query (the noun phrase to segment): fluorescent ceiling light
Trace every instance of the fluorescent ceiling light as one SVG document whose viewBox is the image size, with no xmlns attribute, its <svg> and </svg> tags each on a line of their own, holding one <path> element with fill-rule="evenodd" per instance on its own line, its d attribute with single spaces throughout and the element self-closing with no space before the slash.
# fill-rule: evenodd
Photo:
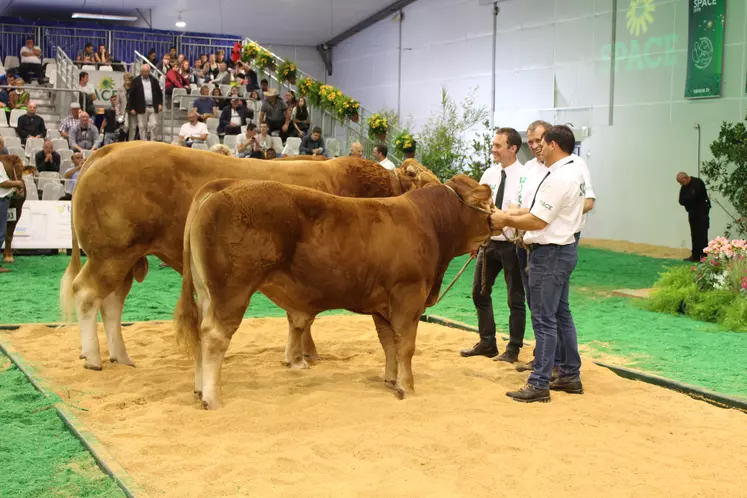
<svg viewBox="0 0 747 498">
<path fill-rule="evenodd" d="M 186 22 L 182 21 L 183 20 L 178 20 L 175 24 L 176 27 L 181 28 L 185 28 L 186 26 Z"/>
<path fill-rule="evenodd" d="M 72 19 L 89 19 L 100 20 L 123 21 L 127 21 L 132 22 L 137 21 L 138 17 L 134 16 L 127 16 L 111 15 L 101 14 L 79 13 L 77 12 L 72 14 Z"/>
</svg>

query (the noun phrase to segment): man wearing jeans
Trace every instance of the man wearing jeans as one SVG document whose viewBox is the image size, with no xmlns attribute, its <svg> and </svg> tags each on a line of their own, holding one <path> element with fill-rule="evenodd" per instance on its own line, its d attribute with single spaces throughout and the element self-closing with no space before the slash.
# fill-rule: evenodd
<svg viewBox="0 0 747 498">
<path fill-rule="evenodd" d="M 571 157 L 575 143 L 573 132 L 566 126 L 553 126 L 544 133 L 541 156 L 548 171 L 540 183 L 528 213 L 511 216 L 497 209 L 490 218 L 495 228 L 507 226 L 526 231 L 523 242 L 531 248 L 529 258 L 529 289 L 532 320 L 536 341 L 534 366 L 526 385 L 517 391 L 505 393 L 512 399 L 523 402 L 550 402 L 549 389 L 582 395 L 583 389 L 580 377 L 581 360 L 578 350 L 576 331 L 569 305 L 569 281 L 577 262 L 577 245 L 575 235 L 581 228 L 585 199 L 585 182 L 582 169 Z M 551 378 L 558 340 L 562 345 L 564 353 L 557 380 L 551 382 Z"/>
<path fill-rule="evenodd" d="M 147 64 L 143 64 L 140 70 L 140 75 L 133 80 L 130 95 L 127 104 L 127 109 L 132 116 L 136 116 L 141 140 L 157 140 L 158 114 L 162 112 L 163 95 L 158 80 L 150 74 L 150 66 Z"/>
<path fill-rule="evenodd" d="M 525 292 L 515 246 L 506 236 L 511 237 L 513 230 L 507 228 L 504 232 L 490 238 L 487 245 L 478 252 L 473 282 L 472 298 L 478 315 L 478 325 L 480 340 L 470 349 L 460 351 L 462 357 L 481 356 L 493 357 L 498 355 L 496 339 L 496 327 L 492 299 L 492 287 L 498 275 L 503 272 L 507 288 L 509 315 L 508 326 L 510 339 L 506 349 L 496 360 L 511 363 L 518 361 L 519 352 L 522 347 L 526 324 Z M 492 146 L 493 159 L 496 164 L 487 169 L 480 179 L 480 183 L 489 185 L 493 193 L 493 203 L 500 209 L 505 210 L 509 205 L 518 187 L 522 165 L 517 159 L 517 153 L 523 142 L 519 134 L 514 128 L 499 128 L 494 135 Z"/>
</svg>

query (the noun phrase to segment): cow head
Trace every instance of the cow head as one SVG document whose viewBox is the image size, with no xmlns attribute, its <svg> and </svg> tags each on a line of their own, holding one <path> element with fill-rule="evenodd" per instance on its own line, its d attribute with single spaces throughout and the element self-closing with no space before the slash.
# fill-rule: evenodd
<svg viewBox="0 0 747 498">
<path fill-rule="evenodd" d="M 14 180 L 22 180 L 24 175 L 24 167 L 23 163 L 17 155 L 0 155 L 0 163 L 1 161 L 9 179 Z M 25 197 L 25 189 L 16 190 L 15 196 Z"/>
<path fill-rule="evenodd" d="M 431 185 L 439 185 L 443 183 L 428 169 L 413 159 L 406 159 L 399 167 L 394 170 L 398 178 L 403 191 L 405 192 Z"/>
<path fill-rule="evenodd" d="M 467 247 L 463 248 L 463 252 L 469 252 L 476 249 L 490 237 L 492 232 L 490 220 L 492 205 L 492 193 L 490 187 L 479 183 L 466 175 L 458 174 L 446 183 L 446 187 L 450 189 L 462 203 L 461 217 L 467 227 L 466 238 Z"/>
</svg>

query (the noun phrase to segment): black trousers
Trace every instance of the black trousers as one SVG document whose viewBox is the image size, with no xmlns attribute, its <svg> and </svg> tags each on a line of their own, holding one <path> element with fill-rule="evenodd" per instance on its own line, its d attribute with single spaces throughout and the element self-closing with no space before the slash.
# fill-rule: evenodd
<svg viewBox="0 0 747 498">
<path fill-rule="evenodd" d="M 285 124 L 285 120 L 281 121 L 272 121 L 266 120 L 269 130 L 270 135 L 274 131 L 278 132 L 280 137 L 284 143 L 287 139 L 290 131 L 291 125 L 289 124 L 287 131 L 283 131 L 282 128 Z"/>
<path fill-rule="evenodd" d="M 19 67 L 18 73 L 27 83 L 31 81 L 31 73 L 38 79 L 44 77 L 44 73 L 43 69 L 42 64 L 25 63 L 21 63 Z"/>
<path fill-rule="evenodd" d="M 492 288 L 499 273 L 503 271 L 508 292 L 509 322 L 509 330 L 510 340 L 506 350 L 511 353 L 518 353 L 523 344 L 526 324 L 525 292 L 515 246 L 512 242 L 490 240 L 487 246 L 479 251 L 476 263 L 472 294 L 474 304 L 477 310 L 480 341 L 488 345 L 496 343 L 496 327 L 492 301 Z M 485 265 L 486 295 L 481 295 L 482 287 L 483 264 Z"/>
<path fill-rule="evenodd" d="M 692 213 L 688 216 L 691 234 L 692 252 L 691 256 L 695 260 L 700 260 L 704 255 L 703 249 L 708 246 L 709 213 L 702 214 L 696 213 Z"/>
</svg>

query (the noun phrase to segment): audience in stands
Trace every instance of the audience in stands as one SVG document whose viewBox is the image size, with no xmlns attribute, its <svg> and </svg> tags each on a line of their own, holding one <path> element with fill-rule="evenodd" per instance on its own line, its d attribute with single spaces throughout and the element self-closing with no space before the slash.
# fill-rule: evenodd
<svg viewBox="0 0 747 498">
<path fill-rule="evenodd" d="M 79 115 L 79 123 L 70 131 L 69 138 L 69 146 L 74 151 L 79 151 L 88 150 L 93 151 L 97 149 L 100 141 L 98 129 L 90 122 L 89 115 L 85 112 L 81 112 Z"/>
<path fill-rule="evenodd" d="M 94 55 L 94 60 L 97 64 L 106 65 L 111 65 L 112 58 L 104 44 L 98 46 L 98 51 Z"/>
<path fill-rule="evenodd" d="M 216 74 L 212 82 L 217 85 L 229 85 L 231 82 L 231 75 L 228 69 L 226 62 L 220 62 L 219 65 L 219 71 L 217 75 Z"/>
<path fill-rule="evenodd" d="M 9 95 L 5 88 L 0 88 L 0 109 L 5 110 L 3 111 L 9 112 L 10 108 L 9 107 Z"/>
<path fill-rule="evenodd" d="M 6 73 L 1 75 L 0 76 L 0 86 L 8 86 L 13 84 L 13 80 L 15 79 L 16 75 L 16 73 L 14 69 L 8 69 Z"/>
<path fill-rule="evenodd" d="M 118 96 L 115 92 L 110 98 L 111 107 L 104 111 L 104 118 L 101 125 L 101 132 L 104 136 L 103 145 L 107 145 L 117 141 L 117 128 L 119 127 L 117 109 L 119 105 L 118 102 Z"/>
<path fill-rule="evenodd" d="M 127 103 L 128 103 L 132 86 L 133 77 L 131 73 L 123 73 L 123 86 L 117 89 L 117 100 L 116 115 L 117 117 L 124 116 L 124 127 L 128 134 L 128 141 L 132 141 L 135 139 L 137 127 L 137 118 L 127 112 Z"/>
<path fill-rule="evenodd" d="M 35 165 L 38 172 L 55 172 L 59 173 L 60 171 L 61 158 L 58 152 L 54 151 L 53 145 L 51 140 L 45 140 L 42 151 L 35 152 Z"/>
<path fill-rule="evenodd" d="M 7 155 L 9 154 L 9 152 L 5 144 L 5 142 L 4 137 L 0 136 L 0 154 Z"/>
<path fill-rule="evenodd" d="M 220 68 L 216 61 L 215 54 L 210 54 L 209 58 L 206 64 L 203 64 L 203 69 L 205 77 L 205 82 L 212 82 L 215 78 L 220 72 Z"/>
<path fill-rule="evenodd" d="M 324 139 L 321 136 L 322 131 L 320 127 L 314 127 L 311 133 L 305 136 L 302 140 L 299 151 L 301 155 L 324 155 L 325 151 Z"/>
<path fill-rule="evenodd" d="M 270 148 L 265 151 L 265 159 L 270 160 L 274 159 L 277 157 L 277 153 L 275 149 L 274 148 Z"/>
<path fill-rule="evenodd" d="M 267 79 L 263 78 L 260 83 L 260 88 L 262 99 L 263 99 L 267 96 L 264 94 L 268 91 L 269 87 L 269 83 Z"/>
<path fill-rule="evenodd" d="M 260 133 L 257 138 L 260 148 L 263 152 L 270 148 L 274 148 L 274 144 L 272 138 L 269 134 L 269 126 L 265 123 L 260 123 Z"/>
<path fill-rule="evenodd" d="M 81 152 L 74 152 L 71 158 L 73 165 L 74 166 L 63 173 L 63 178 L 67 180 L 71 180 L 70 184 L 71 183 L 69 191 L 74 193 L 74 191 L 77 181 L 79 173 L 82 167 L 84 162 L 84 158 Z M 71 200 L 73 194 L 67 194 L 59 200 Z"/>
<path fill-rule="evenodd" d="M 387 145 L 383 144 L 379 144 L 374 147 L 373 152 L 374 159 L 383 167 L 389 170 L 394 170 L 395 166 L 393 162 L 387 158 L 388 150 Z"/>
<path fill-rule="evenodd" d="M 143 64 L 140 70 L 140 76 L 136 77 L 133 81 L 127 108 L 131 115 L 136 116 L 141 140 L 155 140 L 157 136 L 158 115 L 163 109 L 163 95 L 157 79 L 150 74 L 150 65 Z"/>
<path fill-rule="evenodd" d="M 81 71 L 79 74 L 79 79 L 78 90 L 80 91 L 79 96 L 79 102 L 81 106 L 81 109 L 85 110 L 89 115 L 95 115 L 95 107 L 94 102 L 96 99 L 95 91 L 93 87 L 89 82 L 89 74 L 85 71 Z"/>
<path fill-rule="evenodd" d="M 260 115 L 260 123 L 267 123 L 269 127 L 270 133 L 277 132 L 283 141 L 287 140 L 290 120 L 290 113 L 284 101 L 278 98 L 277 90 L 269 89 L 264 92 L 266 100 L 263 102 Z"/>
<path fill-rule="evenodd" d="M 190 148 L 196 143 L 205 143 L 209 134 L 207 126 L 204 122 L 200 122 L 198 113 L 193 110 L 188 113 L 188 122 L 182 125 L 179 132 L 179 144 Z"/>
<path fill-rule="evenodd" d="M 34 44 L 33 38 L 28 38 L 26 41 L 26 45 L 21 48 L 20 55 L 20 61 L 19 72 L 22 78 L 26 81 L 31 81 L 31 76 L 34 75 L 37 80 L 42 78 L 44 73 L 43 74 L 41 55 L 41 49 Z"/>
<path fill-rule="evenodd" d="M 237 86 L 231 86 L 230 91 L 228 96 L 230 97 L 239 98 L 239 87 Z M 246 102 L 242 99 L 243 100 L 240 100 L 242 106 L 246 106 Z"/>
<path fill-rule="evenodd" d="M 164 54 L 161 61 L 157 65 L 156 63 L 156 68 L 160 71 L 164 73 L 168 72 L 171 67 L 171 59 L 169 54 Z"/>
<path fill-rule="evenodd" d="M 149 62 L 155 66 L 156 66 L 157 62 L 158 62 L 157 55 L 156 51 L 152 48 L 148 53 L 146 57 Z"/>
<path fill-rule="evenodd" d="M 78 53 L 76 58 L 76 62 L 83 63 L 94 63 L 94 48 L 92 43 L 87 43 L 82 51 Z"/>
<path fill-rule="evenodd" d="M 10 92 L 9 98 L 8 111 L 16 109 L 26 110 L 30 97 L 29 93 L 25 89 L 17 88 Z M 25 84 L 24 80 L 20 77 L 14 79 L 13 86 L 17 87 L 24 86 Z"/>
<path fill-rule="evenodd" d="M 259 95 L 259 92 L 256 88 L 249 93 L 249 97 L 247 97 L 251 100 L 258 101 L 262 100 L 261 99 Z"/>
<path fill-rule="evenodd" d="M 363 147 L 361 143 L 357 141 L 351 144 L 350 149 L 350 156 L 362 158 L 363 156 Z"/>
<path fill-rule="evenodd" d="M 209 96 L 210 90 L 207 85 L 203 85 L 200 89 L 200 97 L 194 100 L 192 106 L 192 110 L 199 114 L 200 120 L 205 121 L 210 118 L 213 118 L 217 116 L 217 103 Z"/>
<path fill-rule="evenodd" d="M 256 152 L 261 152 L 262 149 L 257 136 L 256 124 L 252 123 L 249 123 L 244 134 L 242 134 L 237 137 L 236 148 L 236 155 L 240 158 L 245 158 L 249 157 Z"/>
<path fill-rule="evenodd" d="M 230 101 L 226 99 L 215 99 L 215 103 L 216 101 L 218 109 L 221 111 L 230 104 Z M 222 93 L 219 87 L 214 87 L 211 93 L 212 98 L 213 97 L 221 97 Z"/>
<path fill-rule="evenodd" d="M 302 138 L 308 131 L 310 124 L 310 116 L 305 97 L 301 97 L 298 101 L 296 106 L 292 109 L 291 118 L 293 126 L 296 136 Z"/>
<path fill-rule="evenodd" d="M 68 139 L 70 131 L 79 124 L 79 118 L 81 110 L 80 104 L 76 102 L 70 103 L 71 114 L 62 120 L 60 124 L 59 131 L 62 138 Z"/>
<path fill-rule="evenodd" d="M 28 138 L 45 138 L 47 133 L 44 119 L 36 113 L 37 109 L 37 105 L 36 102 L 29 102 L 26 114 L 19 117 L 16 129 L 17 134 L 20 139 L 24 147 Z"/>
<path fill-rule="evenodd" d="M 284 95 L 284 102 L 285 102 L 288 109 L 292 111 L 292 109 L 294 109 L 297 104 L 296 95 L 295 97 L 295 92 L 291 90 L 287 90 Z"/>
<path fill-rule="evenodd" d="M 183 89 L 189 88 L 189 81 L 182 71 L 182 68 L 172 66 L 166 74 L 165 91 L 167 108 L 170 108 L 172 104 L 172 96 L 174 89 L 178 88 Z M 187 73 L 189 69 L 189 62 L 185 61 L 187 68 Z"/>
<path fill-rule="evenodd" d="M 226 106 L 221 113 L 218 131 L 219 134 L 232 135 L 237 135 L 241 133 L 241 127 L 247 124 L 248 121 L 253 118 L 253 111 L 247 109 L 247 107 L 243 105 L 241 99 L 235 99 L 230 101 L 230 105 Z"/>
</svg>

